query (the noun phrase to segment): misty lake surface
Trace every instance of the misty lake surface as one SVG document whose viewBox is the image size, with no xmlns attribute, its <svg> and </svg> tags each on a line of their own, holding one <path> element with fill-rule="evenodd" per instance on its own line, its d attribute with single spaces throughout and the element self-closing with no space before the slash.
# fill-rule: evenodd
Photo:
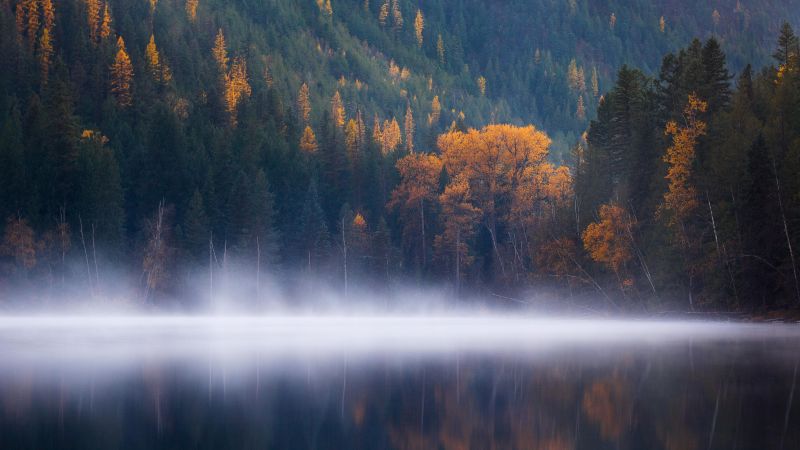
<svg viewBox="0 0 800 450">
<path fill-rule="evenodd" d="M 800 358 L 800 326 L 697 322 L 655 322 L 479 317 L 138 317 L 32 317 L 0 318 L 0 449 L 25 449 L 527 449 L 800 449 L 800 396 L 797 371 Z"/>
</svg>

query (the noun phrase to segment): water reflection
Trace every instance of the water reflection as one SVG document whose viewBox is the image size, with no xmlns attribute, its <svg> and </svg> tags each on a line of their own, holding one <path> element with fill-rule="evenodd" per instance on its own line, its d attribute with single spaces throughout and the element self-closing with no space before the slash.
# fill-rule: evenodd
<svg viewBox="0 0 800 450">
<path fill-rule="evenodd" d="M 679 340 L 641 345 L 571 343 L 532 353 L 459 347 L 435 353 L 405 352 L 364 352 L 326 347 L 326 353 L 277 354 L 261 346 L 241 350 L 233 361 L 207 343 L 182 357 L 176 353 L 125 353 L 126 358 L 113 358 L 113 346 L 95 354 L 114 363 L 90 360 L 86 355 L 55 355 L 53 342 L 13 341 L 5 331 L 0 349 L 9 350 L 9 341 L 18 348 L 0 362 L 0 448 L 288 448 L 311 449 L 379 448 L 392 449 L 733 449 L 800 448 L 800 405 L 795 396 L 800 339 L 784 334 L 745 339 Z M 176 339 L 169 332 L 162 339 Z"/>
</svg>

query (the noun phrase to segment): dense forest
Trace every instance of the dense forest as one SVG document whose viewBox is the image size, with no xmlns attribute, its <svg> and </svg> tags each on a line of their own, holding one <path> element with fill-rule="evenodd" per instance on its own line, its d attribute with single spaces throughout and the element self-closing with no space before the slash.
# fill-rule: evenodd
<svg viewBox="0 0 800 450">
<path fill-rule="evenodd" d="M 104 297 L 123 284 L 134 289 L 136 301 L 161 304 L 201 291 L 205 300 L 235 286 L 239 295 L 259 299 L 272 281 L 298 286 L 313 278 L 347 293 L 357 285 L 389 288 L 409 283 L 443 285 L 455 293 L 495 293 L 510 301 L 543 291 L 600 308 L 645 310 L 774 308 L 800 305 L 800 282 L 796 259 L 800 233 L 800 45 L 789 24 L 798 22 L 798 9 L 784 2 L 686 2 L 488 1 L 318 0 L 313 2 L 186 0 L 1 0 L 0 9 L 0 201 L 0 299 L 10 301 L 22 292 L 33 302 L 57 302 L 66 295 Z"/>
</svg>

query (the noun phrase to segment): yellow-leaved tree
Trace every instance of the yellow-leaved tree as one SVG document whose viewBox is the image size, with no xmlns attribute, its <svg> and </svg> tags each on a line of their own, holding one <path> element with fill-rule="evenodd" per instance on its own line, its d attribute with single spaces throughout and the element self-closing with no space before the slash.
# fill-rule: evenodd
<svg viewBox="0 0 800 450">
<path fill-rule="evenodd" d="M 125 46 L 124 40 L 121 35 L 117 41 L 117 51 L 114 62 L 111 67 L 111 93 L 115 98 L 118 105 L 123 108 L 131 106 L 133 101 L 132 92 L 132 84 L 134 73 L 130 58 L 127 53 Z"/>
<path fill-rule="evenodd" d="M 696 155 L 697 140 L 706 133 L 707 125 L 699 116 L 707 110 L 707 103 L 694 94 L 690 94 L 683 112 L 684 123 L 680 126 L 675 120 L 666 124 L 665 134 L 672 137 L 672 144 L 667 148 L 664 159 L 668 166 L 666 178 L 669 182 L 667 191 L 664 195 L 663 202 L 658 211 L 658 215 L 666 219 L 668 227 L 672 230 L 674 243 L 681 251 L 687 273 L 688 289 L 690 307 L 693 307 L 693 292 L 694 278 L 700 269 L 694 262 L 693 254 L 699 246 L 699 238 L 693 230 L 690 220 L 699 206 L 698 192 L 692 181 L 692 169 Z"/>
<path fill-rule="evenodd" d="M 145 58 L 147 67 L 154 81 L 165 84 L 171 81 L 172 77 L 170 68 L 161 56 L 155 43 L 154 37 L 151 33 L 150 39 L 145 52 Z"/>
<path fill-rule="evenodd" d="M 307 125 L 304 130 L 303 134 L 300 141 L 300 148 L 304 153 L 308 154 L 312 154 L 316 152 L 318 147 L 317 141 L 314 133 L 311 127 Z"/>
<path fill-rule="evenodd" d="M 442 160 L 434 154 L 414 153 L 401 158 L 396 165 L 401 178 L 400 182 L 392 193 L 388 208 L 399 212 L 403 223 L 403 242 L 412 249 L 416 248 L 417 261 L 422 270 L 427 264 L 426 211 L 428 204 L 437 200 L 438 184 L 442 168 Z"/>
<path fill-rule="evenodd" d="M 311 111 L 310 98 L 308 85 L 305 83 L 303 83 L 300 88 L 298 93 L 297 104 L 297 110 L 301 120 L 304 124 L 309 124 Z"/>
<path fill-rule="evenodd" d="M 601 206 L 599 212 L 599 221 L 589 224 L 582 234 L 583 243 L 584 247 L 594 261 L 601 264 L 612 271 L 616 275 L 622 289 L 629 287 L 633 283 L 627 276 L 626 264 L 633 258 L 634 252 L 632 234 L 632 229 L 635 225 L 634 220 L 626 210 L 617 204 L 612 203 Z"/>
<path fill-rule="evenodd" d="M 422 12 L 418 8 L 416 15 L 414 23 L 415 35 L 417 41 L 418 47 L 422 48 L 423 41 L 424 19 Z"/>
</svg>

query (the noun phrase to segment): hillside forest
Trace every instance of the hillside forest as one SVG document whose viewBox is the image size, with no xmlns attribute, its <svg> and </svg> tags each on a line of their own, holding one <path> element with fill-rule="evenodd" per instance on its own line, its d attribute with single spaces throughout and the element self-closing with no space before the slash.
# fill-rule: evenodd
<svg viewBox="0 0 800 450">
<path fill-rule="evenodd" d="M 758 310 L 800 306 L 800 43 L 792 28 L 798 9 L 779 1 L 757 6 L 720 0 L 703 6 L 675 0 L 626 5 L 578 0 L 488 1 L 318 0 L 308 2 L 187 0 L 0 0 L 0 303 L 52 304 L 66 297 L 105 298 L 124 284 L 134 302 L 162 305 L 202 303 L 227 290 L 259 302 L 272 282 L 302 291 L 315 279 L 343 295 L 366 286 L 387 292 L 398 286 L 440 286 L 457 296 L 493 294 L 500 301 L 525 302 L 536 293 L 609 311 Z"/>
</svg>

